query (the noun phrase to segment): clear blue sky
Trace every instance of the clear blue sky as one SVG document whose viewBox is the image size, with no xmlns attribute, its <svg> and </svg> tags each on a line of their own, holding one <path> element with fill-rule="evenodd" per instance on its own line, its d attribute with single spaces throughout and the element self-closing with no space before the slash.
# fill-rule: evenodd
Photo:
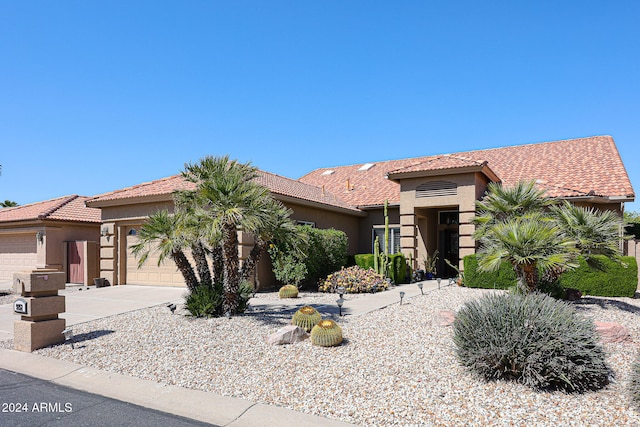
<svg viewBox="0 0 640 427">
<path fill-rule="evenodd" d="M 276 1 L 86 1 L 0 1 L 0 198 L 24 204 L 69 194 L 94 195 L 178 173 L 186 164 L 207 155 L 228 155 L 274 173 L 295 179 L 316 168 L 605 134 L 613 135 L 637 193 L 640 189 L 640 172 L 636 167 L 640 149 L 640 1 Z M 640 210 L 640 203 L 632 203 L 626 209 Z"/>
</svg>

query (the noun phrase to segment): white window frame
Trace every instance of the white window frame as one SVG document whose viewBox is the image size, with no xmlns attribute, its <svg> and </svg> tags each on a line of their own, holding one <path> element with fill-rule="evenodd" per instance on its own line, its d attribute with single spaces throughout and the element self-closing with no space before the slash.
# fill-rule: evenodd
<svg viewBox="0 0 640 427">
<path fill-rule="evenodd" d="M 389 254 L 393 254 L 401 252 L 400 239 L 400 228 L 401 228 L 399 224 L 390 224 L 389 227 L 390 242 L 388 244 Z M 375 225 L 372 229 L 372 239 L 371 243 L 372 253 L 376 252 L 375 251 L 375 246 L 376 230 L 382 230 L 381 236 L 382 236 L 380 240 L 384 240 L 384 233 L 385 225 Z M 397 247 L 397 251 L 395 250 Z"/>
</svg>

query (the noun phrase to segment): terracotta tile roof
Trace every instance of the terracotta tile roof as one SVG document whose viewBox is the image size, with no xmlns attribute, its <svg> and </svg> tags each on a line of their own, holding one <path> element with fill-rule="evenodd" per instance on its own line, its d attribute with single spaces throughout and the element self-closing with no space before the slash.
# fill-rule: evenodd
<svg viewBox="0 0 640 427">
<path fill-rule="evenodd" d="M 268 188 L 274 194 L 310 202 L 314 202 L 358 212 L 358 210 L 339 198 L 319 188 L 299 181 L 259 170 L 257 181 Z M 170 177 L 148 182 L 96 196 L 90 202 L 115 201 L 121 201 L 134 198 L 169 195 L 178 190 L 186 190 L 195 188 L 194 184 L 185 180 L 181 175 L 175 175 Z"/>
<path fill-rule="evenodd" d="M 0 209 L 0 223 L 35 220 L 51 220 L 100 223 L 101 219 L 101 209 L 89 208 L 85 206 L 85 201 L 89 199 L 88 197 L 72 195 L 26 205 Z"/>
<path fill-rule="evenodd" d="M 379 162 L 367 170 L 361 170 L 361 165 L 342 166 L 315 170 L 300 178 L 301 182 L 317 186 L 323 186 L 329 191 L 334 192 L 349 203 L 360 207 L 382 204 L 386 198 L 391 203 L 399 203 L 400 189 L 398 184 L 386 178 L 389 173 L 397 174 L 460 168 L 485 163 L 507 186 L 521 180 L 538 180 L 540 186 L 546 189 L 550 197 L 572 197 L 594 195 L 607 197 L 616 196 L 634 196 L 634 191 L 612 137 L 608 136 L 592 137 L 464 152 L 447 155 L 430 156 L 408 159 Z"/>
</svg>

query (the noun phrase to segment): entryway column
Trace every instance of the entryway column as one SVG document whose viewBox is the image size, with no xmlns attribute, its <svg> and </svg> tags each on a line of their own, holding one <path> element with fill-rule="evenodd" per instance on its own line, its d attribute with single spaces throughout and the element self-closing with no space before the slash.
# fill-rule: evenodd
<svg viewBox="0 0 640 427">
<path fill-rule="evenodd" d="M 400 212 L 400 238 L 401 250 L 407 259 L 413 259 L 413 264 L 410 268 L 415 269 L 417 266 L 417 219 L 415 213 L 404 213 Z"/>
</svg>

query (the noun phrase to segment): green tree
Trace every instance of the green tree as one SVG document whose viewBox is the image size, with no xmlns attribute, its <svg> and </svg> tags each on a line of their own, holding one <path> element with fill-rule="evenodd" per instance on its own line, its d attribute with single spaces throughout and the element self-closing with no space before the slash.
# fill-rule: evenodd
<svg viewBox="0 0 640 427">
<path fill-rule="evenodd" d="M 507 261 L 513 265 L 518 280 L 518 287 L 525 292 L 531 292 L 537 289 L 540 271 L 563 270 L 577 267 L 575 260 L 577 253 L 575 242 L 567 236 L 557 224 L 538 215 L 525 216 L 527 217 L 510 218 L 492 225 L 483 239 L 478 254 L 478 264 L 480 269 L 484 271 L 495 271 L 499 269 L 502 262 Z"/>
<path fill-rule="evenodd" d="M 19 206 L 17 202 L 9 200 L 5 200 L 4 202 L 0 202 L 0 208 L 11 207 Z"/>
<path fill-rule="evenodd" d="M 243 164 L 225 157 L 217 157 L 207 156 L 198 163 L 186 165 L 182 174 L 185 179 L 195 184 L 195 189 L 190 197 L 201 216 L 200 226 L 204 228 L 206 234 L 212 236 L 216 235 L 220 237 L 223 268 L 222 280 L 223 288 L 223 312 L 227 315 L 235 314 L 239 306 L 239 297 L 238 293 L 241 273 L 239 268 L 238 241 L 238 232 L 244 232 L 253 235 L 259 243 L 263 240 L 260 236 L 273 225 L 275 203 L 268 189 L 257 182 L 258 173 L 256 168 L 247 163 Z"/>
<path fill-rule="evenodd" d="M 624 222 L 616 212 L 609 210 L 599 210 L 592 207 L 584 207 L 573 205 L 565 200 L 561 205 L 552 207 L 551 212 L 558 224 L 567 235 L 575 241 L 578 251 L 587 258 L 591 255 L 603 255 L 616 260 L 622 255 L 619 243 L 623 233 Z"/>
<path fill-rule="evenodd" d="M 168 259 L 173 260 L 181 273 L 187 286 L 192 292 L 198 287 L 199 283 L 193 268 L 185 254 L 184 249 L 187 245 L 186 235 L 182 233 L 180 223 L 182 219 L 180 215 L 172 215 L 166 210 L 162 210 L 151 214 L 139 231 L 138 236 L 139 242 L 131 246 L 132 253 L 138 260 L 138 267 L 144 265 L 152 253 L 158 253 L 158 265 L 160 265 Z"/>
<path fill-rule="evenodd" d="M 577 267 L 576 255 L 603 254 L 613 258 L 619 258 L 620 254 L 619 244 L 622 231 L 622 222 L 615 212 L 575 206 L 565 201 L 559 205 L 553 200 L 546 197 L 545 193 L 535 187 L 535 182 L 522 182 L 512 187 L 503 187 L 499 184 L 489 184 L 486 196 L 477 203 L 477 216 L 474 222 L 478 226 L 473 236 L 479 241 L 478 262 L 479 269 L 485 271 L 496 271 L 502 261 L 508 261 L 513 265 L 517 275 L 519 287 L 524 291 L 529 292 L 537 289 L 540 281 L 540 274 L 545 275 L 545 281 L 554 281 L 564 271 Z"/>
</svg>

